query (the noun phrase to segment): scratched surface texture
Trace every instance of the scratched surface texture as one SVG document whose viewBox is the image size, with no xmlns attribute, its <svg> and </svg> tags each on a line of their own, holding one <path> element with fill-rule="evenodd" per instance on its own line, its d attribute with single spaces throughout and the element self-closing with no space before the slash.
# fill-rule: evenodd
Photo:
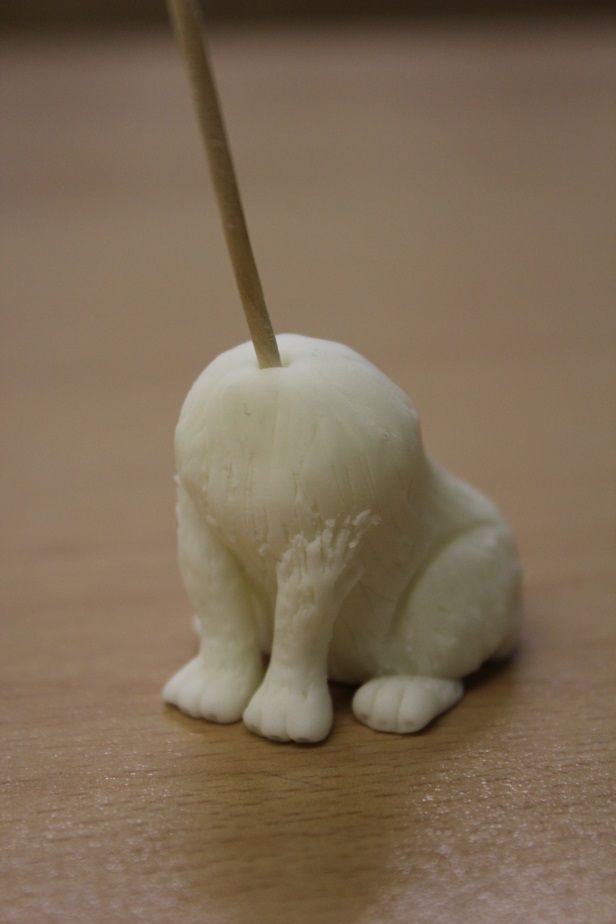
<svg viewBox="0 0 616 924">
<path fill-rule="evenodd" d="M 367 924 L 374 922 L 613 922 L 616 918 L 614 807 L 616 655 L 614 540 L 616 439 L 614 430 L 615 36 L 609 24 L 450 28 L 400 25 L 323 31 L 214 33 L 211 41 L 255 244 L 275 327 L 346 341 L 373 360 L 415 397 L 432 454 L 495 497 L 516 529 L 527 575 L 524 644 L 513 662 L 473 680 L 461 705 L 417 737 L 380 736 L 352 720 L 349 690 L 335 689 L 336 724 L 326 744 L 310 749 L 272 744 L 251 736 L 242 726 L 217 727 L 183 717 L 160 702 L 161 684 L 195 649 L 188 607 L 175 566 L 172 433 L 180 403 L 193 378 L 216 353 L 245 337 L 182 71 L 167 36 L 5 41 L 2 84 L 3 282 L 1 752 L 3 847 L 2 922 L 195 922 Z"/>
</svg>

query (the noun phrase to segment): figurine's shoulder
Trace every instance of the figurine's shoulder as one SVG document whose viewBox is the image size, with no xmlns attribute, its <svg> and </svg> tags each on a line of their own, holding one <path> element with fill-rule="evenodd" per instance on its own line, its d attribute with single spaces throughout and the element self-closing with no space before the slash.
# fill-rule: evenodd
<svg viewBox="0 0 616 924">
<path fill-rule="evenodd" d="M 210 391 L 225 386 L 229 389 L 245 386 L 277 391 L 283 389 L 292 391 L 296 388 L 305 389 L 307 385 L 315 389 L 347 392 L 359 398 L 356 389 L 369 389 L 371 393 L 399 401 L 408 407 L 413 407 L 407 395 L 370 361 L 347 345 L 336 342 L 297 334 L 287 333 L 276 336 L 283 367 L 259 369 L 254 349 L 250 341 L 238 345 L 218 355 L 201 373 L 188 393 L 187 401 L 200 400 Z"/>
<path fill-rule="evenodd" d="M 366 452 L 380 434 L 394 442 L 417 444 L 419 440 L 419 425 L 416 411 L 407 395 L 373 364 L 351 348 L 339 343 L 293 334 L 281 334 L 278 338 L 282 367 L 259 369 L 252 343 L 244 343 L 221 354 L 206 367 L 188 393 L 181 412 L 176 435 L 186 434 L 190 437 L 207 425 L 211 432 L 237 418 L 242 422 L 242 433 L 249 429 L 250 421 L 263 423 L 276 421 L 286 429 L 293 430 L 319 422 L 320 427 L 329 421 L 333 427 L 366 436 L 364 448 Z"/>
</svg>

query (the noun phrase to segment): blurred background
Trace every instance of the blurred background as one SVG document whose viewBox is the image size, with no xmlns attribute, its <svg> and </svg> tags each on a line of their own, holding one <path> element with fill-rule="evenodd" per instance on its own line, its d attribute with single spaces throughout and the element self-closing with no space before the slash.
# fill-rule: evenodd
<svg viewBox="0 0 616 924">
<path fill-rule="evenodd" d="M 583 379 L 600 405 L 611 386 L 610 326 L 614 289 L 615 30 L 607 5 L 599 3 L 301 2 L 232 1 L 206 4 L 211 46 L 256 254 L 275 327 L 346 341 L 378 363 L 416 398 L 431 447 L 446 463 L 499 496 L 511 516 L 525 518 L 508 498 L 524 479 L 541 479 L 546 519 L 559 514 L 562 488 L 553 468 L 578 440 L 577 419 L 587 411 L 578 380 Z M 33 400 L 42 419 L 25 459 L 20 438 L 12 441 L 12 464 L 33 499 L 17 529 L 37 532 L 44 510 L 57 517 L 56 502 L 38 479 L 35 459 L 48 443 L 81 434 L 79 443 L 57 473 L 102 517 L 123 515 L 127 532 L 143 533 L 142 515 L 171 544 L 171 436 L 178 407 L 191 380 L 217 352 L 246 337 L 181 62 L 159 1 L 21 0 L 0 5 L 4 36 L 0 85 L 4 272 L 5 373 L 15 388 L 15 427 L 29 420 L 22 401 Z M 105 463 L 104 485 L 117 476 L 119 493 L 103 503 L 90 488 Z M 169 507 L 159 521 L 156 507 L 135 507 L 142 492 L 159 498 L 164 484 Z M 553 438 L 538 469 L 535 453 L 510 450 Z M 605 433 L 587 434 L 587 447 L 598 452 Z M 91 416 L 92 390 L 105 417 Z M 84 528 L 101 529 L 95 517 Z"/>
<path fill-rule="evenodd" d="M 614 5 L 606 0 L 471 0 L 209 0 L 202 5 L 211 19 L 292 19 L 370 16 L 375 17 L 391 14 L 416 17 L 505 16 L 566 14 L 575 16 L 587 14 L 595 10 L 609 11 Z M 0 22 L 15 26 L 43 28 L 54 25 L 68 26 L 141 25 L 164 22 L 166 18 L 164 3 L 154 0 L 36 0 L 4 0 L 0 14 Z"/>
</svg>

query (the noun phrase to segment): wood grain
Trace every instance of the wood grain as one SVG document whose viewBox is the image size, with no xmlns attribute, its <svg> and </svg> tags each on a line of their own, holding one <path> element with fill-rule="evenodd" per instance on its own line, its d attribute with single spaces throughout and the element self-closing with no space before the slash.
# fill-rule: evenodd
<svg viewBox="0 0 616 924">
<path fill-rule="evenodd" d="M 616 914 L 614 766 L 616 628 L 614 617 L 614 183 L 614 33 L 599 24 L 582 28 L 436 29 L 215 34 L 212 44 L 254 240 L 275 327 L 344 340 L 367 355 L 414 396 L 422 414 L 426 439 L 436 457 L 495 496 L 517 531 L 527 575 L 524 646 L 511 664 L 472 680 L 463 703 L 422 735 L 405 738 L 376 734 L 352 720 L 349 690 L 335 689 L 336 723 L 330 741 L 314 749 L 278 746 L 251 736 L 241 725 L 220 728 L 185 718 L 160 703 L 161 684 L 195 650 L 188 610 L 175 565 L 171 437 L 179 405 L 192 379 L 217 352 L 245 337 L 178 56 L 169 37 L 8 44 L 3 59 L 3 538 L 4 615 L 1 623 L 4 922 L 452 922 L 612 922 Z"/>
</svg>

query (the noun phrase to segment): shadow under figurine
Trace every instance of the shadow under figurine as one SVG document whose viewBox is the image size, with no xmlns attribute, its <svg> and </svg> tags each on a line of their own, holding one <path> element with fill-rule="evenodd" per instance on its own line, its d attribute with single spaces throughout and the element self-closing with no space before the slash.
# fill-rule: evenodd
<svg viewBox="0 0 616 924">
<path fill-rule="evenodd" d="M 178 487 L 179 561 L 186 589 L 201 625 L 200 653 L 167 683 L 163 697 L 189 715 L 225 723 L 243 720 L 251 731 L 277 741 L 316 742 L 326 737 L 333 722 L 327 679 L 360 685 L 352 702 L 357 719 L 380 732 L 416 732 L 462 697 L 462 679 L 488 659 L 507 656 L 516 640 L 520 608 L 520 571 L 512 534 L 495 506 L 484 496 L 434 463 L 424 451 L 417 413 L 406 395 L 372 364 L 345 345 L 295 335 L 278 337 L 283 367 L 259 370 L 251 342 L 218 356 L 196 381 L 185 401 L 176 432 Z M 263 653 L 272 654 L 264 676 Z"/>
</svg>

